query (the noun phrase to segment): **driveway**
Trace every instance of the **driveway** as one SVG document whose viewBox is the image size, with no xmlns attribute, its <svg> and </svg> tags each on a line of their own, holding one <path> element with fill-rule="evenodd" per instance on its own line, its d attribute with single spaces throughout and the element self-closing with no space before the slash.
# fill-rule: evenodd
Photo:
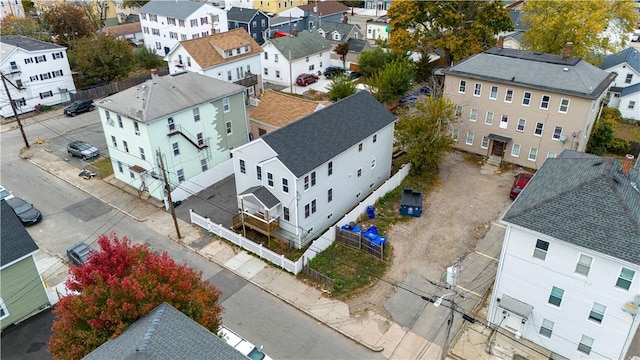
<svg viewBox="0 0 640 360">
<path fill-rule="evenodd" d="M 175 208 L 176 216 L 190 224 L 190 218 L 189 209 L 193 209 L 198 214 L 207 217 L 216 223 L 221 224 L 227 228 L 231 228 L 233 215 L 238 214 L 235 183 L 235 177 L 232 175 L 215 184 L 206 188 L 200 192 L 182 201 L 180 205 Z"/>
<path fill-rule="evenodd" d="M 314 83 L 307 86 L 300 86 L 295 84 L 291 87 L 286 87 L 280 91 L 287 93 L 291 93 L 301 95 L 303 95 L 306 91 L 313 90 L 324 93 L 328 93 L 328 87 L 331 81 L 327 79 L 321 74 L 318 81 Z"/>
</svg>

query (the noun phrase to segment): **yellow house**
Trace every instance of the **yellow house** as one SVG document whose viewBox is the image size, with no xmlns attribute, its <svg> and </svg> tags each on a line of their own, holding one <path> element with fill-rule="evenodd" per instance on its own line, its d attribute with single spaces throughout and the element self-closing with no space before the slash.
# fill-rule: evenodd
<svg viewBox="0 0 640 360">
<path fill-rule="evenodd" d="M 301 5 L 305 5 L 310 2 L 307 0 L 254 0 L 253 4 L 253 8 L 262 11 L 266 13 L 271 13 L 276 14 L 281 12 Z"/>
</svg>

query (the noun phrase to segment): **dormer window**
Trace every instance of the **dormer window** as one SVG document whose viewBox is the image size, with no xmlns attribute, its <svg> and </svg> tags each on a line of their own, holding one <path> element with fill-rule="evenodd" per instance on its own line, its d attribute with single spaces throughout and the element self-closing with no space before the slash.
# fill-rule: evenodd
<svg viewBox="0 0 640 360">
<path fill-rule="evenodd" d="M 341 37 L 339 33 L 334 33 L 333 36 L 333 40 L 338 41 L 340 41 Z"/>
</svg>

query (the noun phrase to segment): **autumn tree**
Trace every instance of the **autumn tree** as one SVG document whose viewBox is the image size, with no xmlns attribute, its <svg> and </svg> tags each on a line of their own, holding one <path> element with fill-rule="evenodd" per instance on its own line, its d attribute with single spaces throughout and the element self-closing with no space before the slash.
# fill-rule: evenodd
<svg viewBox="0 0 640 360">
<path fill-rule="evenodd" d="M 365 81 L 370 88 L 373 96 L 380 102 L 386 105 L 390 106 L 394 104 L 400 99 L 412 88 L 414 80 L 414 68 L 405 61 L 397 60 L 388 64 L 380 71 L 375 73 Z"/>
<path fill-rule="evenodd" d="M 150 0 L 124 0 L 122 6 L 126 8 L 137 8 L 142 7 L 147 4 Z"/>
<path fill-rule="evenodd" d="M 145 46 L 141 46 L 134 51 L 137 64 L 141 67 L 145 69 L 158 69 L 167 67 L 167 63 L 163 59 L 159 57 L 151 50 Z"/>
<path fill-rule="evenodd" d="M 69 60 L 72 70 L 82 74 L 82 80 L 78 85 L 82 88 L 90 85 L 110 82 L 114 80 L 127 77 L 135 65 L 136 59 L 131 46 L 124 41 L 109 36 L 101 35 L 94 39 L 88 38 L 74 41 L 69 54 Z"/>
<path fill-rule="evenodd" d="M 331 80 L 330 84 L 328 87 L 328 95 L 331 101 L 336 101 L 340 99 L 348 97 L 356 92 L 356 86 L 350 77 L 345 75 L 338 76 L 334 76 Z"/>
<path fill-rule="evenodd" d="M 341 60 L 343 64 L 343 68 L 347 67 L 346 66 L 346 57 L 349 51 L 349 49 L 348 42 L 338 44 L 335 48 L 335 50 L 336 54 L 340 55 Z"/>
<path fill-rule="evenodd" d="M 614 108 L 604 107 L 599 118 L 596 120 L 587 145 L 586 152 L 598 155 L 604 154 L 614 141 L 614 135 L 616 123 L 618 121 L 622 118 L 619 110 Z"/>
<path fill-rule="evenodd" d="M 638 18 L 634 8 L 634 1 L 630 0 L 610 1 L 593 0 L 585 1 L 550 1 L 528 0 L 524 3 L 522 22 L 528 29 L 523 35 L 523 44 L 525 48 L 535 51 L 556 54 L 563 54 L 566 43 L 572 41 L 572 56 L 580 57 L 594 64 L 599 64 L 601 55 L 610 52 L 617 52 L 623 49 L 626 44 L 626 34 L 632 32 Z"/>
<path fill-rule="evenodd" d="M 201 279 L 201 274 L 184 264 L 178 264 L 165 253 L 157 254 L 146 245 L 133 244 L 125 237 L 119 240 L 113 232 L 109 237 L 103 235 L 97 240 L 101 250 L 90 256 L 88 264 L 72 267 L 66 285 L 71 293 L 60 300 L 54 310 L 55 318 L 52 328 L 53 332 L 49 342 L 49 350 L 56 359 L 80 359 L 108 340 L 121 334 L 127 327 L 163 302 L 168 303 L 212 332 L 217 333 L 221 321 L 220 317 L 223 309 L 218 303 L 221 292 L 212 285 Z"/>
<path fill-rule="evenodd" d="M 451 128 L 459 120 L 456 114 L 456 105 L 443 96 L 433 92 L 430 96 L 421 96 L 414 105 L 401 107 L 397 112 L 399 119 L 396 128 L 395 135 L 399 144 L 404 150 L 412 163 L 411 171 L 418 175 L 423 175 L 429 172 L 437 173 L 440 165 L 446 155 L 452 147 Z"/>
<path fill-rule="evenodd" d="M 49 36 L 46 28 L 34 18 L 29 16 L 21 18 L 16 17 L 12 14 L 9 14 L 0 21 L 0 32 L 3 35 L 20 35 L 45 41 L 50 41 L 50 36 Z"/>
<path fill-rule="evenodd" d="M 514 29 L 507 10 L 501 1 L 484 1 L 442 0 L 440 1 L 393 1 L 388 11 L 391 29 L 390 48 L 397 53 L 402 54 L 422 48 L 432 50 L 437 48 L 444 51 L 446 63 L 449 64 L 453 61 L 458 61 L 494 46 L 496 42 L 495 35 L 501 32 Z"/>
<path fill-rule="evenodd" d="M 42 18 L 49 26 L 51 33 L 57 37 L 56 42 L 63 44 L 68 44 L 74 40 L 86 37 L 93 37 L 99 28 L 88 5 L 80 5 L 69 2 L 57 2 L 55 5 L 43 13 Z"/>
</svg>

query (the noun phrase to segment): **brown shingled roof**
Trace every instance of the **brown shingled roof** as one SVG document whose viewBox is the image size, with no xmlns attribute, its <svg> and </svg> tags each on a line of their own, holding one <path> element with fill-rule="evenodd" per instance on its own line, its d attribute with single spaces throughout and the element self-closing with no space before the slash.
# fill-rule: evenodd
<svg viewBox="0 0 640 360">
<path fill-rule="evenodd" d="M 260 102 L 250 115 L 251 119 L 277 127 L 282 127 L 314 112 L 320 104 L 327 106 L 332 103 L 324 101 L 321 102 L 303 99 L 295 96 L 289 95 L 270 89 L 268 89 L 260 100 Z"/>
<path fill-rule="evenodd" d="M 112 26 L 107 27 L 103 28 L 103 32 L 110 36 L 114 36 L 114 37 L 126 35 L 130 34 L 141 33 L 142 31 L 140 22 L 136 22 L 134 23 L 130 23 Z"/>
<path fill-rule="evenodd" d="M 196 62 L 204 69 L 229 61 L 234 61 L 240 58 L 246 57 L 263 52 L 261 46 L 248 34 L 244 28 L 238 28 L 229 31 L 195 39 L 182 41 L 180 43 Z M 216 49 L 225 50 L 233 49 L 247 45 L 250 46 L 250 52 L 225 59 Z"/>
<path fill-rule="evenodd" d="M 313 12 L 313 7 L 317 6 L 319 15 L 330 15 L 338 13 L 342 13 L 346 12 L 350 10 L 350 8 L 337 1 L 319 1 L 315 3 L 311 3 L 304 5 L 298 6 L 301 10 Z"/>
</svg>

